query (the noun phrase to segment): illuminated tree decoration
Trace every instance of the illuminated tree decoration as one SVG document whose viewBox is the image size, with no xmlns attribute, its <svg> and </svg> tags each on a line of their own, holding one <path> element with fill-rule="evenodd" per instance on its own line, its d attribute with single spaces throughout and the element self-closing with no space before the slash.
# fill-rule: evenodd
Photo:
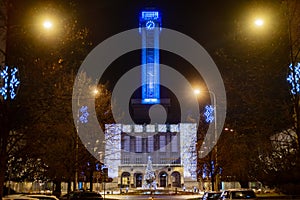
<svg viewBox="0 0 300 200">
<path fill-rule="evenodd" d="M 87 123 L 88 122 L 88 118 L 89 114 L 88 111 L 88 107 L 86 106 L 82 106 L 80 109 L 80 114 L 81 112 L 79 119 L 81 123 Z"/>
<path fill-rule="evenodd" d="M 9 98 L 12 100 L 16 98 L 18 87 L 19 89 L 20 81 L 17 75 L 18 75 L 18 69 L 15 67 L 11 68 L 7 66 L 6 65 L 2 71 L 0 71 L 0 77 L 2 80 L 2 87 L 0 87 L 0 95 L 4 98 L 2 99 L 6 100 Z"/>
<path fill-rule="evenodd" d="M 298 64 L 294 66 L 291 63 L 289 67 L 290 69 L 290 73 L 287 78 L 287 81 L 290 83 L 291 87 L 291 93 L 295 95 L 295 94 L 300 93 L 300 63 L 298 63 Z"/>
<path fill-rule="evenodd" d="M 212 123 L 214 120 L 214 110 L 213 106 L 209 105 L 208 105 L 206 106 L 205 107 L 205 113 L 204 111 L 205 121 L 208 123 Z"/>
<path fill-rule="evenodd" d="M 144 180 L 145 181 L 143 185 L 143 188 L 146 189 L 151 189 L 153 187 L 155 189 L 157 188 L 157 184 L 155 178 L 156 180 L 155 171 L 153 169 L 152 165 L 152 161 L 150 156 L 148 156 L 148 161 L 145 173 Z"/>
</svg>

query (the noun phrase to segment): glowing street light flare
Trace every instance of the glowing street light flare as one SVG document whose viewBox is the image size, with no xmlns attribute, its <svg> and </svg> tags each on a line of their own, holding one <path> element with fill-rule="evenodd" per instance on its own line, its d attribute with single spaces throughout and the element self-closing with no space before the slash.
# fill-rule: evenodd
<svg viewBox="0 0 300 200">
<path fill-rule="evenodd" d="M 97 89 L 95 89 L 91 92 L 95 95 L 97 95 L 99 92 L 99 90 Z"/>
<path fill-rule="evenodd" d="M 47 20 L 45 22 L 44 20 L 43 27 L 46 29 L 51 29 L 53 25 L 51 21 Z"/>
<path fill-rule="evenodd" d="M 265 25 L 264 24 L 264 20 L 260 19 L 256 19 L 254 22 L 255 25 L 260 27 L 261 26 Z"/>
<path fill-rule="evenodd" d="M 194 92 L 195 96 L 196 95 L 200 94 L 200 90 L 199 89 L 195 89 Z"/>
</svg>

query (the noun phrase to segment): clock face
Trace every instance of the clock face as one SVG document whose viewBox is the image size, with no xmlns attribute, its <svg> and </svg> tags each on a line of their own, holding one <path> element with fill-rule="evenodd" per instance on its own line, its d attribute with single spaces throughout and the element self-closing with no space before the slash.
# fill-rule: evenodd
<svg viewBox="0 0 300 200">
<path fill-rule="evenodd" d="M 154 29 L 155 25 L 155 23 L 154 22 L 150 20 L 151 21 L 147 21 L 146 23 L 146 27 L 149 31 L 150 30 Z"/>
</svg>

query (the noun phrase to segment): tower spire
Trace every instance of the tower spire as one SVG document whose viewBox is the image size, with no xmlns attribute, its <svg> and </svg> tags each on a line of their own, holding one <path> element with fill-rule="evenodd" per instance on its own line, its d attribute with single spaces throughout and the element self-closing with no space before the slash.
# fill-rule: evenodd
<svg viewBox="0 0 300 200">
<path fill-rule="evenodd" d="M 142 104 L 160 104 L 160 75 L 159 62 L 160 64 L 159 57 L 159 34 L 161 30 L 161 17 L 160 12 L 156 10 L 152 9 L 142 11 L 140 14 L 139 25 L 140 23 L 139 30 L 142 37 L 142 74 L 141 72 L 142 80 Z"/>
</svg>

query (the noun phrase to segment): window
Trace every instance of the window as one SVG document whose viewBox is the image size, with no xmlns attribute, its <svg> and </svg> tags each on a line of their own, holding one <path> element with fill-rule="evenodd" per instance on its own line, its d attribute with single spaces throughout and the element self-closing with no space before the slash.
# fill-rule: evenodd
<svg viewBox="0 0 300 200">
<path fill-rule="evenodd" d="M 130 150 L 130 136 L 126 135 L 125 137 L 124 135 L 124 149 L 123 147 L 124 151 L 125 151 L 129 152 Z"/>
<path fill-rule="evenodd" d="M 171 152 L 178 152 L 178 147 L 179 149 L 178 144 L 178 140 L 177 135 L 172 135 L 171 138 Z"/>
<path fill-rule="evenodd" d="M 165 135 L 160 135 L 159 138 L 159 148 L 160 146 L 159 151 L 162 152 L 166 152 L 166 139 Z"/>
<path fill-rule="evenodd" d="M 142 137 L 140 136 L 136 136 L 136 151 L 137 153 L 141 153 L 142 151 Z"/>
<path fill-rule="evenodd" d="M 148 147 L 148 152 L 153 152 L 154 150 L 154 140 L 153 136 L 148 136 L 148 145 L 147 143 Z"/>
</svg>

